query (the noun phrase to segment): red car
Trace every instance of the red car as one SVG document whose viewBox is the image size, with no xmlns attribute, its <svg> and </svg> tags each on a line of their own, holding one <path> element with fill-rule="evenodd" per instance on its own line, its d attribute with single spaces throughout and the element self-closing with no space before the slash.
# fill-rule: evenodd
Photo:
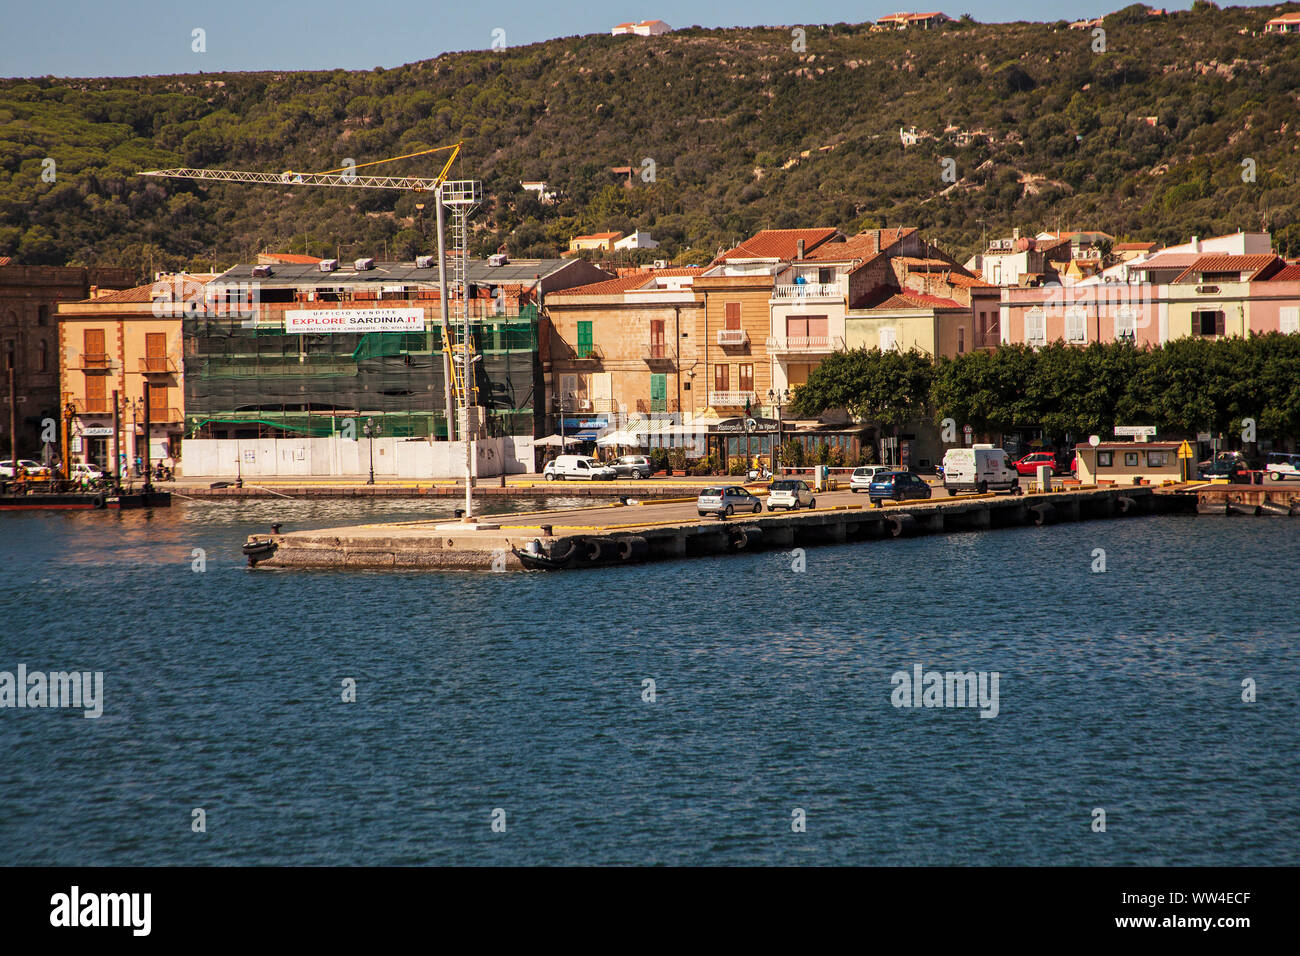
<svg viewBox="0 0 1300 956">
<path fill-rule="evenodd" d="M 1021 476 L 1034 476 L 1037 472 L 1037 468 L 1041 465 L 1045 465 L 1051 468 L 1054 475 L 1061 473 L 1055 454 L 1051 452 L 1036 452 L 1025 455 L 1013 463 L 1017 471 Z"/>
</svg>

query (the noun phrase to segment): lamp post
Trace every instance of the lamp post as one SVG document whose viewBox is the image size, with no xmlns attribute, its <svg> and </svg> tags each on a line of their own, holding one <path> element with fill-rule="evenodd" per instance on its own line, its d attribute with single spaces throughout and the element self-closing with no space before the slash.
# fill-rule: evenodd
<svg viewBox="0 0 1300 956">
<path fill-rule="evenodd" d="M 767 395 L 769 400 L 769 404 L 774 406 L 776 410 L 778 427 L 775 447 L 773 453 L 773 472 L 779 474 L 781 469 L 780 452 L 782 445 L 782 406 L 789 401 L 790 394 L 788 388 L 784 388 L 779 393 L 773 389 L 769 389 Z"/>
<path fill-rule="evenodd" d="M 417 211 L 417 215 L 422 244 L 425 234 L 423 220 L 423 211 L 425 207 L 425 203 L 416 203 L 415 207 Z"/>
<path fill-rule="evenodd" d="M 373 442 L 374 438 L 382 434 L 382 424 L 373 422 L 372 418 L 367 418 L 363 426 L 363 434 L 368 439 L 369 449 L 369 476 L 367 484 L 372 485 L 375 483 L 374 477 L 373 458 Z"/>
</svg>

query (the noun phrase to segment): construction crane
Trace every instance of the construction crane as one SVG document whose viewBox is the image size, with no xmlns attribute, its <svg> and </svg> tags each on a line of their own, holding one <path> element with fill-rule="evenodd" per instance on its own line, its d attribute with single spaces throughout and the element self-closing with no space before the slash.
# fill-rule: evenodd
<svg viewBox="0 0 1300 956">
<path fill-rule="evenodd" d="M 473 439 L 478 425 L 471 410 L 478 405 L 473 365 L 479 358 L 474 352 L 470 320 L 468 265 L 469 214 L 482 200 L 482 182 L 475 180 L 449 180 L 447 176 L 464 143 L 457 143 L 318 173 L 287 170 L 279 174 L 249 171 L 185 168 L 145 171 L 138 175 L 230 183 L 402 190 L 435 193 L 436 202 L 441 322 L 444 362 L 448 440 L 457 432 L 466 443 L 466 521 L 473 521 L 472 482 Z M 436 178 L 358 175 L 356 170 L 445 151 L 450 153 Z M 449 290 L 447 268 L 449 258 L 451 267 L 451 289 L 459 293 L 460 321 L 454 324 L 449 320 Z M 452 239 L 449 257 L 444 233 L 444 206 L 452 210 Z"/>
</svg>

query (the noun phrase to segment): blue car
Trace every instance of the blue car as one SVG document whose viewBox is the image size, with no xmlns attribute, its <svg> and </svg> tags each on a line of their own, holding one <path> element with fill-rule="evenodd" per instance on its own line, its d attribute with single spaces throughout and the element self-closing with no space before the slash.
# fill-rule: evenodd
<svg viewBox="0 0 1300 956">
<path fill-rule="evenodd" d="M 877 474 L 868 487 L 868 495 L 873 505 L 878 505 L 885 500 L 901 501 L 915 499 L 922 500 L 931 498 L 932 492 L 930 486 L 917 475 L 904 471 L 892 471 Z"/>
</svg>

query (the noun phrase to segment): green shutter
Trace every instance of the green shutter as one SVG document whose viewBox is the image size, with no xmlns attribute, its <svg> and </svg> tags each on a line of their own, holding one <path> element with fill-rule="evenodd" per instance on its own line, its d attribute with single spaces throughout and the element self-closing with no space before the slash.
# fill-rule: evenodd
<svg viewBox="0 0 1300 956">
<path fill-rule="evenodd" d="M 592 353 L 592 321 L 579 321 L 577 324 L 577 354 L 579 358 L 586 358 Z"/>
<path fill-rule="evenodd" d="M 650 382 L 651 412 L 665 412 L 667 403 L 666 374 L 652 374 Z"/>
</svg>

